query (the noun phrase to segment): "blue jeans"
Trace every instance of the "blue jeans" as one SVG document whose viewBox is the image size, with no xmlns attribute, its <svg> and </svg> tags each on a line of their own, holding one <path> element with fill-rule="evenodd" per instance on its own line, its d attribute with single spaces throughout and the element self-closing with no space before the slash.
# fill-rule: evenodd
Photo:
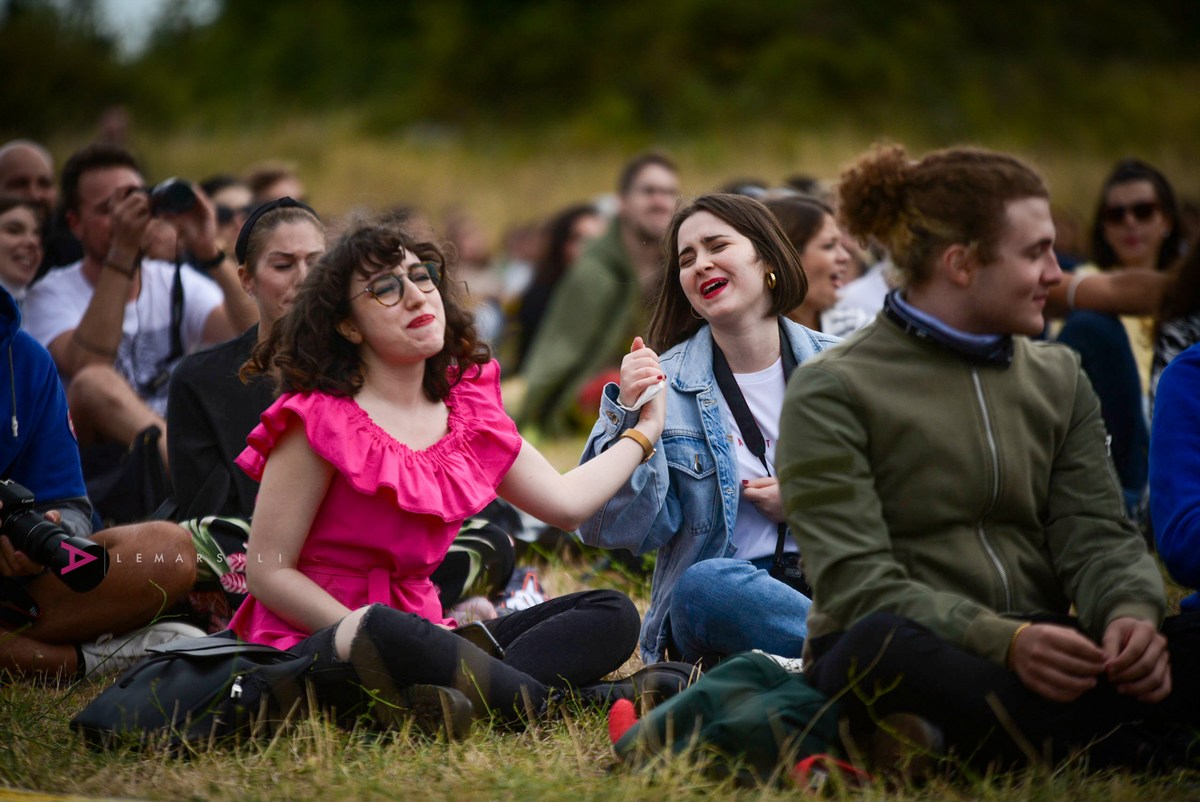
<svg viewBox="0 0 1200 802">
<path fill-rule="evenodd" d="M 672 640 L 678 659 L 710 664 L 730 655 L 755 649 L 788 657 L 800 657 L 807 633 L 806 619 L 812 602 L 806 596 L 770 576 L 768 570 L 773 558 L 765 557 L 753 562 L 728 558 L 709 559 L 694 564 L 684 572 L 673 592 L 669 616 Z"/>
</svg>

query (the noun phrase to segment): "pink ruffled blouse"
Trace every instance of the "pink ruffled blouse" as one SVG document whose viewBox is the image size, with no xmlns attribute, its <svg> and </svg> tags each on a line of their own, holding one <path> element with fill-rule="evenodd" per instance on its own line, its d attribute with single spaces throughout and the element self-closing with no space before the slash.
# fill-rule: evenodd
<svg viewBox="0 0 1200 802">
<path fill-rule="evenodd" d="M 445 556 L 464 519 L 480 511 L 496 497 L 496 488 L 518 455 L 523 440 L 501 404 L 498 365 L 493 360 L 477 371 L 469 368 L 465 378 L 451 388 L 448 398 L 448 434 L 425 450 L 413 451 L 377 426 L 354 399 L 317 393 L 283 394 L 263 414 L 236 463 L 258 482 L 272 449 L 289 426 L 302 423 L 312 450 L 336 469 L 299 556 L 297 568 L 351 610 L 375 602 L 420 615 L 436 623 L 454 623 L 443 617 L 437 589 L 428 578 Z M 287 649 L 309 636 L 268 610 L 251 595 L 247 597 L 230 623 L 241 639 Z"/>
</svg>

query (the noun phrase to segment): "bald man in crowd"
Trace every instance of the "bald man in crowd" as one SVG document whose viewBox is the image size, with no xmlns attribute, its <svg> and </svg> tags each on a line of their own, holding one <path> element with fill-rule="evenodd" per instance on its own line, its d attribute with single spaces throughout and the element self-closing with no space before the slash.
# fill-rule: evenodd
<svg viewBox="0 0 1200 802">
<path fill-rule="evenodd" d="M 31 201 L 38 208 L 42 221 L 43 261 L 37 273 L 38 279 L 51 267 L 68 264 L 82 258 L 82 247 L 67 225 L 64 211 L 57 207 L 57 185 L 55 181 L 53 157 L 43 145 L 32 140 L 16 139 L 0 145 L 0 195 L 11 195 Z"/>
</svg>

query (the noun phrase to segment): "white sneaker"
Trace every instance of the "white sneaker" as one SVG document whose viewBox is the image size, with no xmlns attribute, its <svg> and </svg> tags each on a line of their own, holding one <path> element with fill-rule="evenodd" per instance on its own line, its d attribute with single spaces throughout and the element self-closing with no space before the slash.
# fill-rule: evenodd
<svg viewBox="0 0 1200 802">
<path fill-rule="evenodd" d="M 768 653 L 755 648 L 752 652 L 769 658 L 777 663 L 786 671 L 793 674 L 804 674 L 804 666 L 802 658 L 791 658 Z"/>
<path fill-rule="evenodd" d="M 148 648 L 180 639 L 203 637 L 207 634 L 197 627 L 177 621 L 161 621 L 139 629 L 116 636 L 110 633 L 101 636 L 93 642 L 79 645 L 84 659 L 85 675 L 90 675 L 123 671 L 145 656 Z"/>
</svg>

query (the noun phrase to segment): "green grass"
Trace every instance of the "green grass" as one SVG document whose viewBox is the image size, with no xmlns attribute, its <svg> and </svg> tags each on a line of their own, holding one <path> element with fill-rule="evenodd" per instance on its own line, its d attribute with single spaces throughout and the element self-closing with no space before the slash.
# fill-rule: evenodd
<svg viewBox="0 0 1200 802">
<path fill-rule="evenodd" d="M 67 722 L 102 686 L 86 683 L 70 688 L 13 684 L 0 685 L 0 800 L 12 788 L 100 797 L 165 800 L 329 800 L 333 799 L 508 800 L 795 800 L 797 789 L 768 787 L 734 788 L 679 760 L 650 772 L 608 771 L 612 760 L 604 720 L 599 713 L 581 713 L 539 724 L 523 734 L 502 734 L 478 727 L 466 742 L 449 744 L 402 732 L 380 737 L 336 731 L 316 720 L 304 721 L 286 737 L 237 749 L 203 749 L 185 759 L 129 751 L 91 752 L 71 733 Z M 295 161 L 319 209 L 337 216 L 356 207 L 383 208 L 394 203 L 417 203 L 437 218 L 447 206 L 460 201 L 481 217 L 496 242 L 507 226 L 536 220 L 564 204 L 610 190 L 621 162 L 637 147 L 667 145 L 682 165 L 685 193 L 701 193 L 734 176 L 760 176 L 773 181 L 799 171 L 831 179 L 875 138 L 870 132 L 846 132 L 844 136 L 808 135 L 801 131 L 759 130 L 680 141 L 596 144 L 551 137 L 519 142 L 448 136 L 364 137 L 349 120 L 295 120 L 269 131 L 231 130 L 135 141 L 155 178 L 175 174 L 196 178 L 275 156 Z M 936 783 L 920 792 L 871 787 L 850 791 L 834 789 L 833 798 L 970 800 L 1150 800 L 1200 797 L 1200 775 L 1150 779 L 1119 774 L 1094 776 L 1069 766 L 1056 772 L 1024 773 L 959 784 Z M 1046 172 L 1057 200 L 1086 218 L 1101 179 L 1117 153 L 1023 152 Z M 592 586 L 614 585 L 631 594 L 644 612 L 646 586 L 617 575 L 585 581 L 583 565 L 555 561 L 542 575 L 548 590 L 556 594 Z M 1200 185 L 1200 167 L 1178 153 L 1143 153 L 1160 164 L 1185 190 Z M 565 469 L 576 462 L 583 440 L 538 442 L 554 464 Z M 50 143 L 60 160 L 82 142 L 77 136 Z M 949 142 L 908 142 L 914 153 Z M 1007 148 L 1006 142 L 982 142 L 992 147 Z M 632 657 L 625 672 L 640 665 Z"/>
<path fill-rule="evenodd" d="M 6 799 L 4 789 L 24 789 L 78 796 L 154 800 L 374 800 L 397 799 L 446 800 L 565 800 L 795 800 L 800 792 L 790 785 L 736 787 L 731 781 L 714 779 L 687 758 L 666 761 L 648 770 L 609 770 L 613 762 L 604 715 L 598 712 L 568 709 L 563 716 L 540 722 L 521 733 L 502 733 L 478 725 L 464 742 L 448 743 L 404 730 L 382 734 L 337 731 L 319 718 L 305 719 L 281 736 L 235 748 L 201 746 L 182 758 L 129 749 L 101 752 L 89 750 L 68 727 L 69 719 L 103 688 L 103 683 L 82 682 L 70 687 L 8 684 L 0 688 L 0 797 Z M 1088 775 L 1075 765 L 1056 770 L 1024 772 L 969 781 L 938 781 L 923 789 L 891 789 L 878 785 L 859 789 L 829 788 L 831 798 L 859 800 L 1076 800 L 1162 800 L 1200 797 L 1200 772 L 1153 779 L 1120 773 Z M 555 561 L 542 572 L 551 593 L 564 593 L 584 586 L 582 563 Z M 645 586 L 604 574 L 593 585 L 621 585 L 645 608 Z M 633 657 L 621 673 L 640 665 Z"/>
</svg>

